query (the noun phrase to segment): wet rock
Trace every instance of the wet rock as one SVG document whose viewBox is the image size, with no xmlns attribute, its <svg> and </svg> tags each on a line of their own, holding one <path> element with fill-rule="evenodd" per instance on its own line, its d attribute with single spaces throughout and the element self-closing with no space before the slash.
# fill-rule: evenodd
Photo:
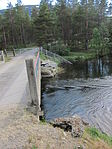
<svg viewBox="0 0 112 149">
<path fill-rule="evenodd" d="M 74 137 L 81 137 L 83 133 L 84 129 L 84 125 L 82 119 L 80 117 L 76 116 L 75 117 L 67 118 L 58 118 L 50 122 L 54 127 L 58 127 L 62 129 L 64 129 L 64 131 L 68 131 L 72 133 L 70 134 Z"/>
</svg>

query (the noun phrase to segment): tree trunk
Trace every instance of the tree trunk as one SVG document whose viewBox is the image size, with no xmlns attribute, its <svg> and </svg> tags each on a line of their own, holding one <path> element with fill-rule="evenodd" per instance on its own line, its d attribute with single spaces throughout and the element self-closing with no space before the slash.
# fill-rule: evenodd
<svg viewBox="0 0 112 149">
<path fill-rule="evenodd" d="M 22 36 L 23 44 L 26 45 L 25 36 L 23 23 L 21 24 L 22 30 Z"/>
<path fill-rule="evenodd" d="M 2 27 L 3 28 L 3 32 L 4 44 L 5 49 L 7 49 L 7 43 L 5 30 L 3 25 Z"/>
<path fill-rule="evenodd" d="M 85 49 L 88 50 L 88 7 L 86 3 L 86 35 L 85 39 L 86 37 L 85 42 Z"/>
<path fill-rule="evenodd" d="M 13 24 L 13 20 L 11 10 L 10 11 L 10 17 L 11 29 L 12 37 L 13 45 L 15 45 L 14 32 L 13 27 L 14 29 Z"/>
</svg>

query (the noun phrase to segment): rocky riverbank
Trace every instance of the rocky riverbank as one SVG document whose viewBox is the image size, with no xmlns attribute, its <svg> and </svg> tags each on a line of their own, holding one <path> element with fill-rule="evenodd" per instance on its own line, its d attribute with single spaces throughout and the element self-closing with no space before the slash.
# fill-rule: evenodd
<svg viewBox="0 0 112 149">
<path fill-rule="evenodd" d="M 64 70 L 64 68 L 57 66 L 59 65 L 55 62 L 50 60 L 42 60 L 41 63 L 41 72 L 42 78 L 52 78 L 56 76 L 58 74 L 62 73 Z"/>
<path fill-rule="evenodd" d="M 55 62 L 48 60 L 42 60 L 41 63 L 41 74 L 43 78 L 51 78 L 55 76 L 57 72 L 57 64 Z"/>
<path fill-rule="evenodd" d="M 102 139 L 93 137 L 86 130 L 87 126 L 80 118 L 76 116 L 72 118 L 68 118 L 64 119 L 63 118 L 57 119 L 52 122 L 48 123 L 44 121 L 40 121 L 39 123 L 37 117 L 29 112 L 23 107 L 18 107 L 17 105 L 13 105 L 13 107 L 5 108 L 1 108 L 0 113 L 0 148 L 11 149 L 17 149 L 15 148 L 22 149 L 72 149 L 111 149 L 112 147 L 112 146 L 107 143 Z"/>
</svg>

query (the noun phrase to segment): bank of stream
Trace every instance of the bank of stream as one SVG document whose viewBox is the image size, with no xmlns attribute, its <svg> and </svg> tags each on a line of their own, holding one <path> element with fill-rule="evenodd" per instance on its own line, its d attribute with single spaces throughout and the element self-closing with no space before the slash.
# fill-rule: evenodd
<svg viewBox="0 0 112 149">
<path fill-rule="evenodd" d="M 112 75 L 112 55 L 108 56 L 107 56 L 100 59 L 91 60 L 83 62 L 77 62 L 72 65 L 64 65 L 65 71 L 54 78 L 50 79 L 45 79 L 42 81 L 43 99 L 43 106 L 45 113 L 45 117 L 47 120 L 51 120 L 60 117 L 69 117 L 74 115 L 77 114 L 82 118 L 89 122 L 91 125 L 96 127 L 102 131 L 110 135 L 112 135 Z M 53 86 L 60 87 L 69 86 L 73 86 L 74 88 L 59 90 L 61 89 L 50 89 L 47 87 L 48 85 Z"/>
</svg>

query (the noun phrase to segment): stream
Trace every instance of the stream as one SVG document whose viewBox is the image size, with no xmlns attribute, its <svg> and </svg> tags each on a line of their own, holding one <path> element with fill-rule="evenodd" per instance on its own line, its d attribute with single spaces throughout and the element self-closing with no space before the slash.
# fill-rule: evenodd
<svg viewBox="0 0 112 149">
<path fill-rule="evenodd" d="M 52 79 L 47 79 L 42 81 L 42 92 L 43 90 L 42 97 L 43 97 L 42 102 L 45 114 L 45 118 L 48 120 L 51 120 L 55 118 L 63 117 L 67 117 L 74 116 L 75 114 L 80 116 L 82 118 L 90 123 L 90 125 L 94 126 L 99 129 L 103 132 L 109 134 L 107 135 L 112 135 L 112 55 L 101 58 L 99 61 L 99 59 L 91 60 L 84 62 L 76 62 L 75 64 L 71 65 L 66 65 L 64 66 L 65 70 L 63 73 Z M 50 85 L 59 87 L 70 86 L 74 86 L 74 88 L 68 89 L 59 90 L 57 89 L 48 89 L 46 85 Z M 79 88 L 82 86 L 90 86 L 88 87 Z"/>
</svg>

